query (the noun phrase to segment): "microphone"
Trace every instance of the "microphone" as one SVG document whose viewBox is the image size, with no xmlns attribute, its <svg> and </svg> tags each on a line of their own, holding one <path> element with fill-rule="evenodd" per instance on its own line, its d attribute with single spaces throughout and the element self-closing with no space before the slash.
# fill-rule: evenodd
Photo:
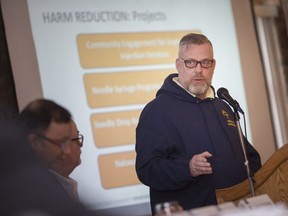
<svg viewBox="0 0 288 216">
<path fill-rule="evenodd" d="M 241 113 L 244 114 L 244 112 L 241 108 L 238 102 L 231 97 L 228 90 L 226 88 L 220 87 L 222 88 L 219 88 L 217 92 L 217 96 L 221 99 L 225 100 L 226 102 L 236 110 L 237 110 Z"/>
</svg>

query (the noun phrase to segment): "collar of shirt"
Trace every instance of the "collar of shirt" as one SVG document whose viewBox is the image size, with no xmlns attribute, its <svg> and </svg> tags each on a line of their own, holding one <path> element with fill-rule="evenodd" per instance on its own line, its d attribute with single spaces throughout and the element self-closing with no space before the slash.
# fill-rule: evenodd
<svg viewBox="0 0 288 216">
<path fill-rule="evenodd" d="M 206 98 L 215 98 L 213 91 L 211 87 L 209 87 L 207 92 L 206 93 L 205 99 Z M 195 97 L 197 96 L 193 94 L 183 87 L 178 81 L 178 77 L 175 77 L 174 76 L 173 81 L 187 92 L 194 97 Z"/>
<path fill-rule="evenodd" d="M 67 178 L 50 169 L 49 171 L 58 179 L 61 184 L 65 189 L 71 196 L 76 198 L 77 200 L 78 198 L 78 185 L 77 181 L 76 181 L 70 177 Z"/>
<path fill-rule="evenodd" d="M 52 170 L 49 171 L 51 172 L 62 180 L 68 183 L 71 183 L 77 185 L 77 182 L 73 179 L 70 177 L 67 178 L 63 176 Z"/>
</svg>

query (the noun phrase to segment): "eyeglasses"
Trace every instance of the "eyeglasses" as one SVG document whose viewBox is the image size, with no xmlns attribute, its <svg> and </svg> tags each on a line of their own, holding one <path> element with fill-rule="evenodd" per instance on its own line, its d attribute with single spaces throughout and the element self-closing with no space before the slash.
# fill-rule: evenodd
<svg viewBox="0 0 288 216">
<path fill-rule="evenodd" d="M 187 68 L 195 68 L 198 64 L 199 62 L 201 66 L 201 67 L 206 68 L 210 68 L 212 65 L 214 61 L 214 60 L 207 59 L 202 61 L 198 61 L 193 59 L 188 59 L 186 60 L 179 57 L 178 59 L 182 60 Z"/>
<path fill-rule="evenodd" d="M 77 142 L 77 143 L 81 148 L 83 146 L 84 136 L 82 134 L 78 134 L 78 137 L 76 138 L 71 139 L 71 141 L 76 142 Z"/>
<path fill-rule="evenodd" d="M 35 133 L 35 135 L 36 135 L 40 138 L 49 142 L 57 146 L 63 148 L 61 149 L 65 149 L 69 144 L 70 139 L 69 141 L 69 139 L 63 142 L 58 142 L 51 139 L 41 134 Z"/>
</svg>

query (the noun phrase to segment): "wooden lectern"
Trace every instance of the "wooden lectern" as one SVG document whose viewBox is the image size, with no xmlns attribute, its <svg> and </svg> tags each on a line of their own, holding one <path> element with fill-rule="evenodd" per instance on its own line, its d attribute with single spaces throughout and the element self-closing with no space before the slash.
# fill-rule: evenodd
<svg viewBox="0 0 288 216">
<path fill-rule="evenodd" d="M 254 175 L 254 185 L 255 195 L 267 194 L 275 204 L 279 202 L 284 203 L 288 206 L 288 143 L 277 150 L 263 165 Z M 216 195 L 218 204 L 225 202 L 233 202 L 237 205 L 240 200 L 247 198 L 252 196 L 248 179 L 240 183 L 231 187 L 216 190 Z"/>
</svg>

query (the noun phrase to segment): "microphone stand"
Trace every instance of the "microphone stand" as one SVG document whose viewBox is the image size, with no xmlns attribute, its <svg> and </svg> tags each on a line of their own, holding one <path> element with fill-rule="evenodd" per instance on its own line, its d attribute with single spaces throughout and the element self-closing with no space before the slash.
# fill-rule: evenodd
<svg viewBox="0 0 288 216">
<path fill-rule="evenodd" d="M 244 164 L 246 167 L 247 174 L 250 185 L 250 190 L 253 197 L 255 196 L 254 184 L 254 180 L 252 175 L 251 172 L 247 155 L 247 153 L 245 145 L 241 128 L 239 120 L 240 119 L 238 111 L 235 107 L 234 110 L 234 112 L 236 120 L 236 123 L 240 140 L 242 148 L 242 149 L 244 156 L 244 160 L 245 160 Z"/>
</svg>

